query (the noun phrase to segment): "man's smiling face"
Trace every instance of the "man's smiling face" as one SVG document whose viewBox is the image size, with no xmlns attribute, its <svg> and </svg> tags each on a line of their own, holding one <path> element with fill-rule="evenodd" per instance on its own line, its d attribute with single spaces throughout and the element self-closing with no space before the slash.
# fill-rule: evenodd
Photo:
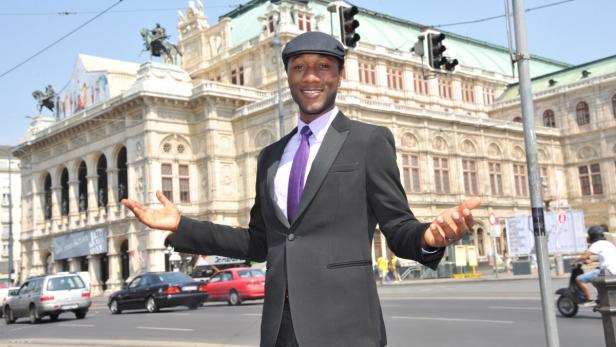
<svg viewBox="0 0 616 347">
<path fill-rule="evenodd" d="M 289 87 L 294 101 L 298 104 L 302 121 L 309 123 L 334 107 L 337 92 L 341 79 L 342 68 L 338 66 L 340 61 L 330 55 L 307 53 L 292 57 L 289 61 L 287 73 Z"/>
</svg>

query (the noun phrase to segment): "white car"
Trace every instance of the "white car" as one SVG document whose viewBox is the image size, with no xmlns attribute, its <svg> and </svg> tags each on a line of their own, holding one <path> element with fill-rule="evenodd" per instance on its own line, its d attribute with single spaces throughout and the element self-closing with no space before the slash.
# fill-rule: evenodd
<svg viewBox="0 0 616 347">
<path fill-rule="evenodd" d="M 8 299 L 8 293 L 10 290 L 19 289 L 19 287 L 8 287 L 4 288 L 0 288 L 0 303 L 2 308 L 4 307 Z M 0 309 L 0 318 L 4 317 L 3 316 L 3 309 Z"/>
</svg>

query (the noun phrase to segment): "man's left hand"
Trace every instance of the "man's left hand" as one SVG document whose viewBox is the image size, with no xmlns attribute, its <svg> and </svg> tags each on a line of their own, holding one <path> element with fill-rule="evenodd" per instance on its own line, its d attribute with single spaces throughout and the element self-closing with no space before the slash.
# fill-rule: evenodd
<svg viewBox="0 0 616 347">
<path fill-rule="evenodd" d="M 441 212 L 433 221 L 424 234 L 424 242 L 425 246 L 438 248 L 447 246 L 462 238 L 470 229 L 474 223 L 472 214 L 472 210 L 480 206 L 481 200 L 478 198 L 472 198 L 453 208 Z"/>
</svg>

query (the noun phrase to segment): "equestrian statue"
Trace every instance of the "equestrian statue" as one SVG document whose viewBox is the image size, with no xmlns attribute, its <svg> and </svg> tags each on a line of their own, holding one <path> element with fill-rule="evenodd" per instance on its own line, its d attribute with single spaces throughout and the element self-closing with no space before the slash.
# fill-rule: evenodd
<svg viewBox="0 0 616 347">
<path fill-rule="evenodd" d="M 178 65 L 178 56 L 182 56 L 182 54 L 177 46 L 169 41 L 169 37 L 166 33 L 166 29 L 156 22 L 156 26 L 152 29 L 143 28 L 140 32 L 144 42 L 144 48 L 141 52 L 150 51 L 151 56 L 162 57 L 164 62 L 170 62 L 171 64 Z"/>
<path fill-rule="evenodd" d="M 41 114 L 43 107 L 48 108 L 53 113 L 55 104 L 54 101 L 56 94 L 52 86 L 48 85 L 44 92 L 40 90 L 35 90 L 31 95 L 36 99 L 39 112 Z"/>
</svg>

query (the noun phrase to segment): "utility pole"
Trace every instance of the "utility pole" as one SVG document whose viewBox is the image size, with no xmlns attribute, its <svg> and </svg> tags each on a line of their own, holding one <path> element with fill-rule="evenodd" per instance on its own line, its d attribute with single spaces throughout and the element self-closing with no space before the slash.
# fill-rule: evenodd
<svg viewBox="0 0 616 347">
<path fill-rule="evenodd" d="M 9 203 L 8 207 L 9 211 L 9 224 L 8 247 L 8 279 L 12 286 L 13 281 L 12 277 L 13 271 L 13 237 L 12 228 L 13 224 L 12 211 L 13 206 L 12 201 L 12 181 L 11 177 L 12 173 L 11 168 L 11 161 L 12 154 L 9 153 L 8 160 L 9 189 L 8 195 L 9 199 Z"/>
<path fill-rule="evenodd" d="M 274 37 L 272 40 L 272 45 L 275 51 L 276 68 L 277 86 L 277 106 L 279 122 L 279 140 L 285 135 L 283 106 L 281 84 L 281 71 L 280 73 L 281 65 L 281 42 L 279 37 L 280 17 L 280 13 L 278 13 L 278 17 L 275 28 L 274 33 Z"/>
<path fill-rule="evenodd" d="M 513 9 L 516 50 L 515 59 L 518 65 L 519 77 L 519 88 L 523 120 L 523 124 L 528 171 L 534 236 L 540 284 L 545 333 L 548 347 L 559 347 L 559 342 L 551 284 L 551 274 L 549 264 L 545 227 L 543 203 L 541 193 L 541 184 L 537 157 L 536 136 L 534 121 L 533 105 L 529 67 L 529 59 L 525 19 L 524 0 L 513 0 Z"/>
</svg>

